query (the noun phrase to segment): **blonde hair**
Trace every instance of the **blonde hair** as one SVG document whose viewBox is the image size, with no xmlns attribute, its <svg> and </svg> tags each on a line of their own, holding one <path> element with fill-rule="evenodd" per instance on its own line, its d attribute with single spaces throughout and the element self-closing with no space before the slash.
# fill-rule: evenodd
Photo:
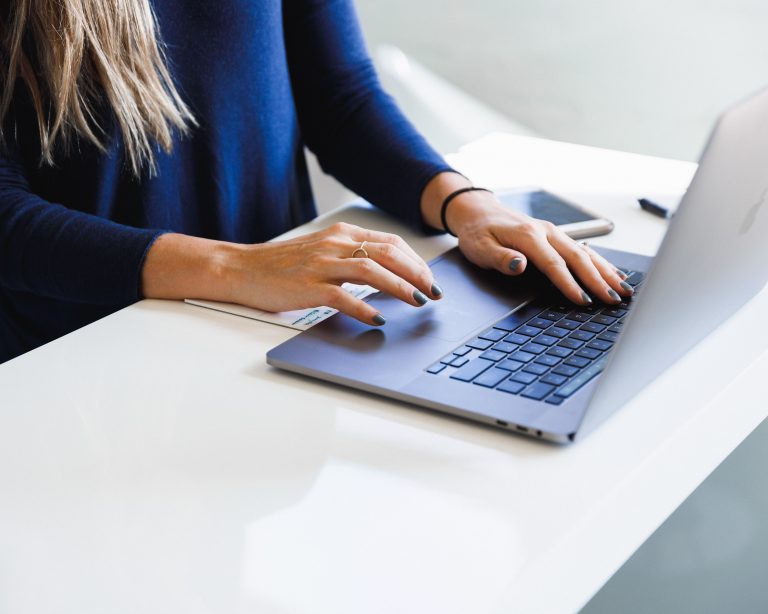
<svg viewBox="0 0 768 614">
<path fill-rule="evenodd" d="M 1 128 L 11 105 L 16 82 L 19 78 L 28 89 L 36 114 L 41 150 L 41 164 L 54 164 L 54 148 L 60 140 L 65 156 L 71 151 L 73 140 L 81 137 L 91 142 L 102 152 L 106 149 L 104 128 L 97 121 L 97 111 L 105 99 L 122 134 L 127 164 L 137 178 L 146 164 L 151 175 L 156 171 L 155 144 L 167 152 L 172 150 L 174 128 L 184 135 L 195 121 L 191 112 L 181 98 L 172 81 L 163 51 L 158 41 L 156 20 L 148 0 L 11 0 L 9 13 L 1 31 L 3 58 L 0 67 L 3 90 L 0 100 L 0 143 L 7 140 Z"/>
</svg>

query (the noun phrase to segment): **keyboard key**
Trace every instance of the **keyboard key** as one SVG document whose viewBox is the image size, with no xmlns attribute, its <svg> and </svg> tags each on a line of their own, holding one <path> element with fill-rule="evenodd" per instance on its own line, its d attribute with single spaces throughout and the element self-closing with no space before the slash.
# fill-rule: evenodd
<svg viewBox="0 0 768 614">
<path fill-rule="evenodd" d="M 591 322 L 583 324 L 580 328 L 580 330 L 587 331 L 593 333 L 599 333 L 603 332 L 606 328 L 605 326 L 597 323 Z"/>
<path fill-rule="evenodd" d="M 558 338 L 562 338 L 568 335 L 570 331 L 567 329 L 555 326 L 543 331 L 548 335 Z"/>
<path fill-rule="evenodd" d="M 577 340 L 586 342 L 592 340 L 595 336 L 595 334 L 582 330 L 577 330 L 570 334 L 569 338 Z"/>
<path fill-rule="evenodd" d="M 513 331 L 530 319 L 538 314 L 541 310 L 541 306 L 529 304 L 519 309 L 515 312 L 506 317 L 500 321 L 494 324 L 494 327 L 510 332 Z"/>
<path fill-rule="evenodd" d="M 607 331 L 598 336 L 598 339 L 610 342 L 615 342 L 618 338 L 618 333 Z"/>
<path fill-rule="evenodd" d="M 626 311 L 621 309 L 611 307 L 611 308 L 602 309 L 601 314 L 615 318 L 619 318 L 623 317 L 626 313 Z"/>
<path fill-rule="evenodd" d="M 587 344 L 587 348 L 595 349 L 601 351 L 607 351 L 613 347 L 613 343 L 606 341 L 597 339 Z"/>
<path fill-rule="evenodd" d="M 550 320 L 538 317 L 537 317 L 532 319 L 526 323 L 528 326 L 537 327 L 535 328 L 545 329 L 552 325 Z"/>
<path fill-rule="evenodd" d="M 495 387 L 497 385 L 507 377 L 509 376 L 509 372 L 499 368 L 493 368 L 486 371 L 473 380 L 473 384 L 491 388 Z"/>
<path fill-rule="evenodd" d="M 496 328 L 492 328 L 479 335 L 479 338 L 489 340 L 494 342 L 498 341 L 502 339 L 506 336 L 507 332 Z"/>
<path fill-rule="evenodd" d="M 576 356 L 582 357 L 590 359 L 594 359 L 600 356 L 601 352 L 597 350 L 588 348 L 584 348 L 576 352 Z"/>
<path fill-rule="evenodd" d="M 446 367 L 446 365 L 441 363 L 436 363 L 427 369 L 427 372 L 431 374 L 437 374 L 444 370 Z"/>
<path fill-rule="evenodd" d="M 520 393 L 522 397 L 531 398 L 537 400 L 541 400 L 550 394 L 555 390 L 555 386 L 539 383 L 537 383 L 530 386 Z"/>
<path fill-rule="evenodd" d="M 478 338 L 474 340 L 467 343 L 466 345 L 471 348 L 479 350 L 487 350 L 493 345 L 493 341 Z"/>
<path fill-rule="evenodd" d="M 440 362 L 447 365 L 451 364 L 456 358 L 457 357 L 455 354 L 451 353 L 441 359 Z"/>
<path fill-rule="evenodd" d="M 575 375 L 579 372 L 579 369 L 568 365 L 563 364 L 553 369 L 552 372 L 559 375 L 563 375 L 567 377 L 571 377 Z"/>
<path fill-rule="evenodd" d="M 483 372 L 494 365 L 496 363 L 480 358 L 476 358 L 450 375 L 450 378 L 466 382 L 472 381 L 476 377 Z"/>
<path fill-rule="evenodd" d="M 517 352 L 510 354 L 509 358 L 516 361 L 527 363 L 533 360 L 537 355 L 522 351 L 517 351 Z"/>
<path fill-rule="evenodd" d="M 535 363 L 541 364 L 550 367 L 557 365 L 561 359 L 553 355 L 545 354 L 541 355 L 534 360 Z"/>
<path fill-rule="evenodd" d="M 569 319 L 565 319 L 558 322 L 557 327 L 572 330 L 576 329 L 580 326 L 580 322 L 573 320 Z"/>
<path fill-rule="evenodd" d="M 518 370 L 525 365 L 525 363 L 509 359 L 507 359 L 500 362 L 496 365 L 497 367 L 508 371 L 513 372 Z"/>
<path fill-rule="evenodd" d="M 506 353 L 510 353 L 519 349 L 519 345 L 514 344 L 504 341 L 500 341 L 494 345 L 492 349 L 497 351 Z"/>
<path fill-rule="evenodd" d="M 550 395 L 545 401 L 546 403 L 554 405 L 559 405 L 563 403 L 566 399 L 563 397 L 556 395 Z"/>
<path fill-rule="evenodd" d="M 567 316 L 568 319 L 583 323 L 587 322 L 592 318 L 591 314 L 587 313 L 573 312 Z"/>
<path fill-rule="evenodd" d="M 548 355 L 554 356 L 558 358 L 565 358 L 571 355 L 573 350 L 560 346 L 556 346 L 551 348 L 547 352 Z"/>
<path fill-rule="evenodd" d="M 507 354 L 493 349 L 491 349 L 484 352 L 479 357 L 496 362 L 507 358 Z"/>
<path fill-rule="evenodd" d="M 540 364 L 534 363 L 529 364 L 523 368 L 523 372 L 530 373 L 537 375 L 542 375 L 548 371 L 550 367 Z"/>
<path fill-rule="evenodd" d="M 567 377 L 560 375 L 550 373 L 540 379 L 540 382 L 556 386 L 559 386 L 565 383 L 568 379 Z"/>
<path fill-rule="evenodd" d="M 495 389 L 498 390 L 509 393 L 513 394 L 517 394 L 525 388 L 525 384 L 520 383 L 509 380 L 506 380 Z"/>
<path fill-rule="evenodd" d="M 618 333 L 620 333 L 622 329 L 621 324 L 622 326 L 622 321 L 619 321 L 608 329 L 609 332 Z"/>
<path fill-rule="evenodd" d="M 591 321 L 603 325 L 608 326 L 616 322 L 617 318 L 601 314 L 593 317 Z"/>
<path fill-rule="evenodd" d="M 526 325 L 517 329 L 515 332 L 522 335 L 529 337 L 534 337 L 541 333 L 540 329 L 530 326 Z"/>
<path fill-rule="evenodd" d="M 536 375 L 530 373 L 526 373 L 521 371 L 522 372 L 515 373 L 510 379 L 517 382 L 525 384 L 531 384 L 537 379 Z"/>
<path fill-rule="evenodd" d="M 534 339 L 535 343 L 547 346 L 551 346 L 558 342 L 560 338 L 550 336 L 545 334 L 541 334 Z"/>
<path fill-rule="evenodd" d="M 463 356 L 470 352 L 473 349 L 467 346 L 464 346 L 464 347 L 454 350 L 454 354 L 459 356 Z"/>
<path fill-rule="evenodd" d="M 573 350 L 581 348 L 585 342 L 570 338 L 562 340 L 558 345 L 558 346 L 566 348 Z"/>
<path fill-rule="evenodd" d="M 575 377 L 556 391 L 558 395 L 564 397 L 569 397 L 601 372 L 604 368 L 607 361 L 606 355 L 579 373 L 577 377 Z"/>
<path fill-rule="evenodd" d="M 521 351 L 522 351 L 534 354 L 540 354 L 547 350 L 547 346 L 541 345 L 537 343 L 531 342 L 521 347 Z"/>
<path fill-rule="evenodd" d="M 583 368 L 587 366 L 590 362 L 590 360 L 586 358 L 577 356 L 573 356 L 564 361 L 564 364 L 572 366 L 579 368 Z"/>
<path fill-rule="evenodd" d="M 645 274 L 635 271 L 630 273 L 628 277 L 625 281 L 631 285 L 634 286 L 642 282 Z"/>
<path fill-rule="evenodd" d="M 504 338 L 504 341 L 514 344 L 518 345 L 522 345 L 528 342 L 531 338 L 515 333 L 511 333 Z"/>
<path fill-rule="evenodd" d="M 563 314 L 553 310 L 548 310 L 540 313 L 538 317 L 546 319 L 553 321 L 557 321 L 563 318 Z"/>
<path fill-rule="evenodd" d="M 455 367 L 460 367 L 464 365 L 469 362 L 469 358 L 466 357 L 456 356 L 453 361 L 450 362 L 449 365 Z"/>
</svg>

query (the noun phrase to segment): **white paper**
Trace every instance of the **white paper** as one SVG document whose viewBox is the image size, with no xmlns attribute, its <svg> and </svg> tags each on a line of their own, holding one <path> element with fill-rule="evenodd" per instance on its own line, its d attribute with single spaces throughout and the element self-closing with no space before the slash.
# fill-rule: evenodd
<svg viewBox="0 0 768 614">
<path fill-rule="evenodd" d="M 194 299 L 185 299 L 186 303 L 197 306 L 273 324 L 279 325 L 297 330 L 305 330 L 335 314 L 338 310 L 323 306 L 315 308 L 282 312 L 269 312 L 236 304 Z M 341 287 L 356 298 L 363 299 L 377 292 L 375 288 L 365 285 L 358 285 L 345 282 Z"/>
</svg>

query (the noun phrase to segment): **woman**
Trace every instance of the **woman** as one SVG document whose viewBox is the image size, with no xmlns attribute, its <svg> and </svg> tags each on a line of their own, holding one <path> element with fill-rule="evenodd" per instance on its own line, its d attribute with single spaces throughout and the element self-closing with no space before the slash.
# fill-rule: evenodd
<svg viewBox="0 0 768 614">
<path fill-rule="evenodd" d="M 327 304 L 372 325 L 384 325 L 386 316 L 339 289 L 344 280 L 370 284 L 417 307 L 443 293 L 427 266 L 399 237 L 344 225 L 287 242 L 263 243 L 316 214 L 302 152 L 305 145 L 317 154 L 323 168 L 362 196 L 415 226 L 457 234 L 463 253 L 476 264 L 512 275 L 523 273 L 529 260 L 549 276 L 569 299 L 581 305 L 595 299 L 614 304 L 632 291 L 612 265 L 549 225 L 503 209 L 491 193 L 471 190 L 446 199 L 471 183 L 451 169 L 420 137 L 381 88 L 361 38 L 351 0 L 232 0 L 196 3 L 169 0 L 3 0 L 1 17 L 3 38 L 2 149 L 0 160 L 0 361 L 7 360 L 144 297 L 175 299 L 193 297 L 235 302 L 271 311 Z"/>
</svg>

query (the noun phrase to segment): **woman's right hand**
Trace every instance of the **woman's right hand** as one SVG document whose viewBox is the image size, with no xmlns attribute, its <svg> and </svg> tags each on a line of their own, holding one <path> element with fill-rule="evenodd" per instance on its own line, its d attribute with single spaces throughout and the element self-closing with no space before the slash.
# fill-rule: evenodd
<svg viewBox="0 0 768 614">
<path fill-rule="evenodd" d="M 143 278 L 144 293 L 147 298 L 200 298 L 230 302 L 274 312 L 321 306 L 332 307 L 367 324 L 382 325 L 387 320 L 374 307 L 351 295 L 340 287 L 344 283 L 366 284 L 417 307 L 424 305 L 428 299 L 440 299 L 442 291 L 435 281 L 427 264 L 397 235 L 365 229 L 345 223 L 338 223 L 326 229 L 290 240 L 251 245 L 215 242 L 178 235 L 162 235 L 153 246 L 145 264 Z M 188 276 L 181 271 L 169 276 L 168 269 L 174 247 L 183 249 L 200 249 L 200 241 L 206 244 L 214 266 L 206 268 L 213 273 L 213 283 L 203 283 L 200 269 L 194 288 L 162 288 L 162 281 L 176 280 L 180 282 Z M 368 257 L 352 257 L 364 241 Z"/>
</svg>

